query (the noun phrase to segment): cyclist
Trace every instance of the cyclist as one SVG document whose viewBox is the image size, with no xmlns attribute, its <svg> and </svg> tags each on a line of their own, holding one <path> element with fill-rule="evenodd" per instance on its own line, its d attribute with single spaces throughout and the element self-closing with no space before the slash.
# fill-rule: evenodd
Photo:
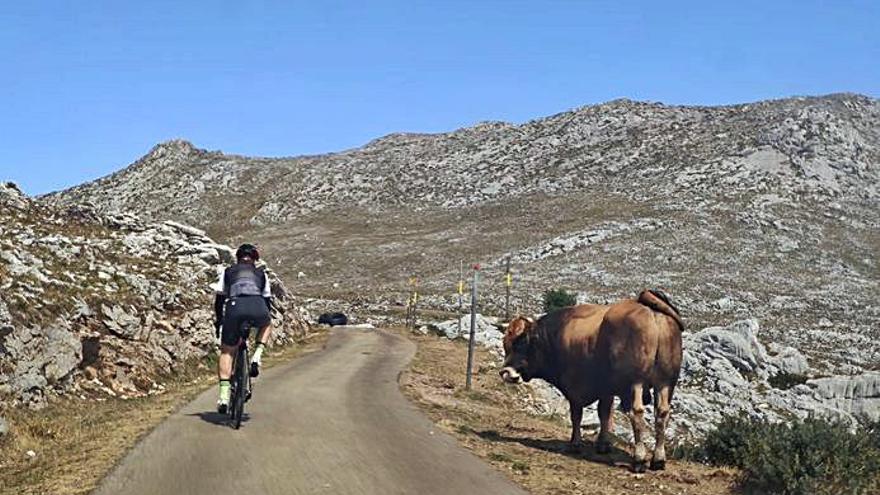
<svg viewBox="0 0 880 495">
<path fill-rule="evenodd" d="M 224 415 L 227 411 L 230 397 L 230 379 L 232 372 L 233 357 L 236 351 L 243 322 L 251 322 L 258 328 L 257 343 L 250 365 L 250 375 L 254 377 L 259 376 L 262 353 L 271 333 L 271 296 L 270 283 L 264 267 L 255 265 L 260 258 L 259 250 L 252 244 L 242 244 L 236 251 L 236 264 L 225 269 L 214 286 L 216 290 L 215 305 L 215 330 L 221 338 L 221 353 L 218 363 L 219 393 L 218 412 Z"/>
</svg>

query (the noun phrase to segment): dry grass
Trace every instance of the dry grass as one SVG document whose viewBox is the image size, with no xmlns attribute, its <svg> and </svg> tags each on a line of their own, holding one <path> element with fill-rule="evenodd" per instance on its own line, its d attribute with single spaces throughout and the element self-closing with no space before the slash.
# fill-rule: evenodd
<svg viewBox="0 0 880 495">
<path fill-rule="evenodd" d="M 98 402 L 69 399 L 57 400 L 41 411 L 10 410 L 7 418 L 12 431 L 0 441 L 0 494 L 41 494 L 62 495 L 85 494 L 94 489 L 98 483 L 141 437 L 147 434 L 164 419 L 207 388 L 216 385 L 214 370 L 209 363 L 201 362 L 188 367 L 186 373 L 166 382 L 167 391 L 162 395 L 126 400 L 116 399 Z M 265 363 L 269 367 L 322 348 L 328 335 L 326 331 L 318 329 L 302 344 L 266 353 Z M 36 455 L 32 458 L 26 454 L 32 450 Z"/>
<path fill-rule="evenodd" d="M 535 494 L 599 494 L 606 495 L 635 493 L 704 495 L 732 493 L 736 475 L 734 471 L 675 461 L 669 461 L 666 471 L 632 475 L 629 469 L 630 458 L 627 445 L 619 442 L 611 455 L 599 455 L 594 452 L 588 436 L 586 446 L 578 452 L 569 452 L 566 445 L 570 430 L 562 418 L 540 418 L 526 413 L 521 405 L 520 390 L 500 383 L 492 356 L 482 350 L 477 353 L 473 391 L 464 391 L 464 365 L 467 351 L 466 345 L 430 337 L 412 336 L 419 348 L 408 370 L 401 378 L 401 389 L 439 425 L 458 439 L 460 443 Z"/>
</svg>

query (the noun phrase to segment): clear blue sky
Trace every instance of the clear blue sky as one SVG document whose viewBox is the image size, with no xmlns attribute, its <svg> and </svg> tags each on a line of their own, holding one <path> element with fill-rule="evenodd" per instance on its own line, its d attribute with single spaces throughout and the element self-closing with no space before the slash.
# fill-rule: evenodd
<svg viewBox="0 0 880 495">
<path fill-rule="evenodd" d="M 0 180 L 15 180 L 30 194 L 44 193 L 105 175 L 134 161 L 157 142 L 181 136 L 205 148 L 250 155 L 285 156 L 333 151 L 358 146 L 376 137 L 395 131 L 443 132 L 484 120 L 524 121 L 579 106 L 621 97 L 685 104 L 723 104 L 778 97 L 848 91 L 880 97 L 880 5 L 879 1 L 592 2 L 490 1 L 298 2 L 286 1 L 81 1 L 11 1 L 0 4 Z"/>
</svg>

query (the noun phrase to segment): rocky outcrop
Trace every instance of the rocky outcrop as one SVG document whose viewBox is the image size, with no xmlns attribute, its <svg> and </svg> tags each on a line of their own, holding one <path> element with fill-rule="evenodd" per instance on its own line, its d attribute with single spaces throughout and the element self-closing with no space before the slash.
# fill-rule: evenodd
<svg viewBox="0 0 880 495">
<path fill-rule="evenodd" d="M 759 339 L 759 324 L 754 320 L 743 320 L 724 327 L 708 328 L 694 334 L 685 335 L 684 353 L 678 411 L 682 417 L 676 424 L 684 430 L 700 433 L 716 423 L 722 415 L 734 412 L 745 412 L 753 416 L 776 421 L 783 421 L 789 418 L 817 415 L 854 424 L 859 420 L 880 418 L 880 374 L 865 372 L 850 376 L 838 376 L 808 379 L 815 371 L 811 370 L 805 356 L 794 348 L 772 344 L 767 348 Z"/>
<path fill-rule="evenodd" d="M 863 417 L 873 421 L 880 421 L 880 373 L 870 372 L 855 376 L 839 376 L 814 379 L 807 382 L 807 386 L 812 389 L 813 396 L 824 403 L 828 404 L 835 409 L 843 411 L 855 417 Z"/>
<path fill-rule="evenodd" d="M 5 382 L 5 386 L 11 394 L 27 404 L 40 405 L 44 402 L 46 389 L 62 383 L 69 376 L 73 373 L 82 360 L 82 344 L 65 320 L 61 319 L 45 327 L 34 327 L 15 330 L 6 337 L 4 344 L 5 350 L 4 354 L 14 365 L 11 375 L 0 377 L 0 383 Z"/>
<path fill-rule="evenodd" d="M 706 368 L 713 369 L 731 368 L 740 373 L 755 373 L 768 360 L 764 346 L 757 340 L 758 322 L 754 320 L 744 320 L 725 327 L 713 327 L 685 337 L 683 344 L 684 350 L 682 369 L 684 376 L 702 374 Z"/>
<path fill-rule="evenodd" d="M 53 395 L 73 394 L 88 399 L 108 396 L 133 397 L 162 391 L 164 377 L 215 351 L 211 286 L 222 267 L 234 258 L 233 250 L 210 239 L 201 230 L 173 222 L 148 223 L 129 213 L 103 215 L 84 207 L 60 209 L 26 197 L 12 184 L 0 184 L 0 396 L 5 402 L 39 408 Z M 273 315 L 276 345 L 289 343 L 308 329 L 279 278 L 269 269 L 276 306 Z"/>
</svg>

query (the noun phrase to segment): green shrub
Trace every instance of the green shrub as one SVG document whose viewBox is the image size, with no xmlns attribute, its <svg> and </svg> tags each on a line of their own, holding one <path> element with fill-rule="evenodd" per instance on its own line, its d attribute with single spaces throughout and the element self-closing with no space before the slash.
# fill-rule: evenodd
<svg viewBox="0 0 880 495">
<path fill-rule="evenodd" d="M 875 450 L 880 451 L 880 419 L 875 421 L 869 421 L 864 424 L 863 428 L 866 433 L 868 440 Z"/>
<path fill-rule="evenodd" d="M 744 416 L 726 417 L 705 438 L 700 448 L 700 455 L 711 464 L 735 466 L 743 470 L 745 488 L 761 493 L 793 495 L 806 494 L 860 494 L 877 493 L 880 488 L 880 438 L 876 425 L 861 426 L 854 433 L 847 425 L 814 418 L 794 422 L 788 425 L 750 419 Z"/>
<path fill-rule="evenodd" d="M 545 292 L 543 296 L 544 311 L 549 312 L 564 307 L 576 305 L 576 299 L 575 295 L 570 293 L 563 289 L 557 288 Z"/>
</svg>

